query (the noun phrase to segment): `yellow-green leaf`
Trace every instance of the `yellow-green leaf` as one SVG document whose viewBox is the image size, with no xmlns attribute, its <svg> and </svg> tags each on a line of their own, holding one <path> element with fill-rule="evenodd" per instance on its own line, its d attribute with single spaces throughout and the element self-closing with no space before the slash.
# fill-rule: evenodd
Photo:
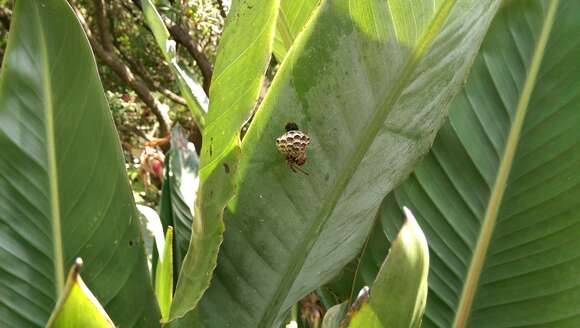
<svg viewBox="0 0 580 328">
<path fill-rule="evenodd" d="M 163 322 L 168 318 L 173 296 L 173 227 L 169 226 L 166 233 L 164 248 L 162 251 L 162 257 L 160 257 L 156 267 L 155 284 L 155 290 L 160 308 Z"/>
<path fill-rule="evenodd" d="M 79 258 L 69 271 L 64 291 L 61 296 L 47 324 L 46 328 L 73 328 L 77 327 L 90 328 L 114 328 L 115 326 L 101 305 L 80 277 L 80 270 L 83 262 Z"/>
<path fill-rule="evenodd" d="M 423 233 L 411 212 L 405 207 L 406 221 L 398 234 L 396 239 L 392 242 L 390 251 L 381 268 L 372 286 L 368 301 L 364 302 L 359 310 L 353 314 L 350 320 L 349 328 L 419 328 L 426 303 L 428 288 L 427 280 L 429 267 L 429 256 L 427 242 Z"/>
<path fill-rule="evenodd" d="M 200 185 L 197 194 L 191 240 L 188 251 L 182 264 L 171 310 L 170 320 L 181 318 L 193 311 L 202 295 L 208 287 L 217 263 L 218 251 L 222 242 L 224 229 L 223 212 L 228 202 L 237 190 L 236 179 L 238 163 L 241 155 L 240 144 L 240 131 L 243 124 L 249 117 L 256 104 L 271 55 L 279 0 L 240 0 L 233 1 L 220 42 L 210 92 L 210 105 L 203 134 L 204 141 L 200 159 Z"/>
</svg>

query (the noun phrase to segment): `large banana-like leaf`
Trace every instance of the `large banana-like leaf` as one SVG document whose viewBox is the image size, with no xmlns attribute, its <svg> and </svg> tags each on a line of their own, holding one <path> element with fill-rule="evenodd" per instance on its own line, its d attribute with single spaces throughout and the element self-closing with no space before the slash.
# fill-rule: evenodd
<svg viewBox="0 0 580 328">
<path fill-rule="evenodd" d="M 201 152 L 199 176 L 200 181 L 192 227 L 191 241 L 180 272 L 170 316 L 170 320 L 178 319 L 194 309 L 203 293 L 208 287 L 217 262 L 218 251 L 223 239 L 224 224 L 223 213 L 228 201 L 232 198 L 236 189 L 235 181 L 240 155 L 240 131 L 243 124 L 248 118 L 255 107 L 271 55 L 278 9 L 278 0 L 239 0 L 233 2 L 220 43 L 210 91 L 210 106 L 203 135 L 203 147 Z"/>
<path fill-rule="evenodd" d="M 428 150 L 445 115 L 448 104 L 463 81 L 500 1 L 461 0 L 453 1 L 337 0 L 325 1 L 293 45 L 276 76 L 243 141 L 237 195 L 229 204 L 225 213 L 227 227 L 214 278 L 196 312 L 186 318 L 195 322 L 197 327 L 273 327 L 280 323 L 290 306 L 306 294 L 328 280 L 357 254 L 370 228 L 377 210 L 384 196 L 410 173 L 414 164 Z M 288 122 L 295 122 L 312 139 L 305 168 L 311 176 L 296 175 L 289 169 L 283 156 L 276 151 L 275 141 Z"/>
<path fill-rule="evenodd" d="M 302 30 L 307 21 L 319 4 L 321 0 L 280 0 L 280 7 L 276 27 L 276 33 L 273 50 L 274 55 L 279 62 L 282 62 L 288 51 L 296 39 L 298 35 Z"/>
<path fill-rule="evenodd" d="M 58 297 L 64 290 L 66 269 L 80 256 L 85 262 L 84 279 L 116 324 L 123 327 L 148 327 L 159 322 L 159 313 L 148 275 L 138 218 L 125 171 L 123 156 L 89 45 L 73 13 L 64 0 L 20 0 L 16 2 L 0 83 L 0 327 L 41 327 L 45 325 Z"/>
<path fill-rule="evenodd" d="M 393 215 L 402 203 L 413 210 L 427 236 L 431 250 L 430 294 L 423 327 L 580 327 L 580 213 L 577 208 L 580 197 L 580 109 L 580 38 L 579 1 L 509 1 L 493 22 L 467 84 L 452 106 L 449 122 L 442 129 L 431 152 L 404 185 L 385 201 L 382 220 L 384 229 L 391 238 L 394 230 Z"/>
</svg>

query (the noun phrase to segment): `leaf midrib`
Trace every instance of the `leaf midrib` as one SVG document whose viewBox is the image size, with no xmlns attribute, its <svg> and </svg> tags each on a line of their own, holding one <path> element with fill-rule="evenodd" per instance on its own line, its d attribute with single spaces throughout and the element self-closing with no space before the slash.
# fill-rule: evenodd
<svg viewBox="0 0 580 328">
<path fill-rule="evenodd" d="M 34 26 L 40 28 L 38 32 L 41 52 L 43 89 L 45 117 L 45 126 L 46 130 L 49 194 L 51 213 L 50 213 L 52 233 L 54 274 L 55 282 L 55 295 L 59 298 L 64 289 L 65 284 L 64 279 L 64 267 L 61 224 L 57 166 L 54 121 L 54 105 L 52 97 L 52 86 L 50 76 L 50 69 L 46 36 L 41 26 L 42 19 L 39 12 L 38 6 L 34 4 L 34 13 L 39 23 Z"/>
<path fill-rule="evenodd" d="M 364 157 L 382 126 L 392 107 L 404 90 L 416 67 L 426 53 L 451 11 L 457 0 L 448 0 L 440 7 L 428 29 L 407 60 L 392 90 L 386 95 L 385 99 L 372 115 L 369 126 L 356 144 L 361 146 L 355 148 L 345 168 L 338 177 L 335 187 L 330 193 L 312 225 L 289 263 L 288 267 L 290 268 L 282 278 L 274 295 L 271 303 L 258 323 L 258 327 L 267 328 L 272 326 L 278 315 L 279 309 L 286 298 L 296 278 L 300 272 L 310 252 L 322 231 L 325 224 Z"/>
<path fill-rule="evenodd" d="M 559 0 L 552 0 L 541 31 L 540 38 L 533 53 L 529 72 L 519 98 L 514 119 L 508 137 L 498 172 L 488 203 L 477 241 L 473 257 L 468 270 L 463 290 L 458 305 L 452 328 L 462 328 L 466 326 L 481 274 L 499 211 L 510 173 L 528 108 L 529 103 L 536 81 L 547 43 L 554 21 Z"/>
</svg>

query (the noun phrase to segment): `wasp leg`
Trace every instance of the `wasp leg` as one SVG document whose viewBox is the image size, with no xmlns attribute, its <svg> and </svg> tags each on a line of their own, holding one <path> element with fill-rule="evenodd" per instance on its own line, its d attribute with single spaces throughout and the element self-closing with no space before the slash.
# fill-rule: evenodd
<svg viewBox="0 0 580 328">
<path fill-rule="evenodd" d="M 287 163 L 290 170 L 295 173 L 299 173 L 298 172 L 296 169 L 296 168 L 292 162 L 288 161 Z"/>
<path fill-rule="evenodd" d="M 299 172 L 304 174 L 304 175 L 308 176 L 310 175 L 309 173 L 298 166 L 296 166 L 295 169 L 299 171 Z"/>
<path fill-rule="evenodd" d="M 288 162 L 288 165 L 291 170 L 296 174 L 301 173 L 307 176 L 309 176 L 309 173 L 304 170 L 299 166 L 296 164 L 292 162 Z"/>
</svg>

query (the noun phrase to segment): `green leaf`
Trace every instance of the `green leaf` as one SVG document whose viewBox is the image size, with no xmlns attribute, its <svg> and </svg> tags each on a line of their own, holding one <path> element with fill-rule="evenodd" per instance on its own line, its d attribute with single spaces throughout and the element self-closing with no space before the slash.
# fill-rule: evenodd
<svg viewBox="0 0 580 328">
<path fill-rule="evenodd" d="M 421 319 L 424 313 L 428 289 L 427 282 L 429 267 L 429 255 L 427 242 L 423 233 L 411 212 L 405 207 L 406 221 L 393 242 L 390 250 L 370 290 L 370 296 L 367 301 L 362 304 L 360 310 L 354 313 L 350 319 L 349 327 L 356 328 L 384 327 L 417 328 L 421 327 Z"/>
<path fill-rule="evenodd" d="M 352 261 L 330 282 L 324 286 L 324 290 L 332 294 L 335 298 L 335 304 L 343 302 L 353 302 L 356 296 L 355 292 L 360 290 L 365 287 L 371 287 L 390 249 L 391 245 L 389 240 L 395 239 L 404 222 L 401 218 L 405 215 L 401 210 L 400 205 L 387 196 L 383 202 L 378 212 L 378 216 L 358 256 Z"/>
<path fill-rule="evenodd" d="M 164 168 L 164 175 L 160 198 L 159 202 L 158 211 L 162 226 L 165 231 L 169 225 L 174 226 L 174 222 L 173 215 L 171 199 L 171 192 L 169 180 L 170 175 L 169 168 L 169 160 L 171 156 L 171 148 L 170 151 L 166 153 L 165 157 Z"/>
<path fill-rule="evenodd" d="M 80 257 L 72 266 L 69 272 L 64 291 L 56 305 L 54 310 L 46 326 L 48 328 L 69 328 L 73 327 L 94 328 L 114 328 L 115 326 L 101 305 L 85 284 L 79 274 L 82 264 Z"/>
<path fill-rule="evenodd" d="M 179 270 L 188 248 L 191 235 L 191 228 L 193 217 L 194 206 L 199 182 L 198 173 L 199 160 L 193 144 L 187 140 L 183 128 L 178 124 L 171 130 L 171 148 L 166 157 L 165 176 L 160 204 L 160 212 L 165 224 L 174 226 L 174 269 Z"/>
<path fill-rule="evenodd" d="M 325 315 L 322 322 L 322 328 L 340 328 L 340 324 L 347 314 L 348 304 L 346 302 L 335 305 L 328 310 Z"/>
<path fill-rule="evenodd" d="M 180 91 L 188 106 L 198 127 L 203 130 L 205 123 L 205 117 L 208 110 L 208 99 L 201 85 L 192 79 L 188 73 L 179 65 L 175 47 L 176 47 L 175 41 L 169 39 L 170 35 L 160 15 L 157 11 L 154 4 L 149 0 L 142 0 L 141 4 L 145 19 L 145 21 L 151 30 L 159 47 L 167 62 L 177 79 Z"/>
<path fill-rule="evenodd" d="M 191 235 L 191 228 L 196 197 L 199 182 L 198 173 L 199 160 L 193 144 L 187 140 L 182 127 L 178 125 L 172 129 L 170 156 L 168 162 L 168 175 L 167 182 L 169 186 L 173 219 L 172 219 L 175 230 L 175 254 L 176 268 L 179 269 L 187 251 Z"/>
<path fill-rule="evenodd" d="M 282 62 L 294 42 L 319 4 L 321 0 L 280 0 L 280 6 L 279 13 L 276 25 L 276 34 L 274 43 L 273 52 L 278 62 Z"/>
<path fill-rule="evenodd" d="M 158 211 L 163 231 L 167 231 L 169 226 L 174 226 L 174 220 L 172 208 L 171 192 L 169 180 L 169 162 L 171 155 L 171 150 L 165 154 L 164 171 L 164 177 L 162 185 L 160 198 L 158 207 Z M 174 256 L 173 260 L 174 264 L 174 286 L 177 279 L 177 275 L 179 268 L 177 265 L 181 262 L 176 257 L 175 242 L 173 242 L 173 252 Z M 156 267 L 159 257 L 155 252 L 151 262 L 151 268 Z M 155 281 L 154 275 L 155 273 L 152 269 L 152 280 Z"/>
<path fill-rule="evenodd" d="M 123 327 L 146 327 L 159 321 L 159 314 L 148 273 L 138 218 L 124 166 L 124 159 L 89 44 L 71 9 L 65 0 L 18 0 L 14 9 L 8 43 L 0 78 L 0 284 L 0 327 L 40 327 L 45 325 L 65 286 L 65 271 L 79 256 L 85 260 L 84 279 L 116 324 Z"/>
<path fill-rule="evenodd" d="M 580 301 L 580 240 L 578 236 L 580 220 L 577 204 L 580 194 L 580 145 L 579 141 L 580 112 L 577 105 L 580 99 L 580 22 L 577 18 L 580 1 L 512 1 L 506 3 L 493 22 L 464 90 L 454 101 L 448 123 L 442 129 L 431 152 L 404 185 L 384 201 L 383 227 L 392 226 L 392 215 L 402 203 L 413 210 L 429 241 L 431 256 L 430 291 L 423 327 L 580 327 L 579 307 Z"/>
<path fill-rule="evenodd" d="M 210 106 L 203 135 L 204 140 L 200 162 L 200 187 L 198 191 L 192 230 L 191 242 L 180 272 L 174 300 L 171 310 L 170 320 L 180 318 L 193 310 L 204 292 L 208 287 L 216 264 L 218 251 L 223 239 L 224 226 L 223 217 L 224 208 L 236 190 L 235 178 L 240 156 L 240 130 L 254 108 L 263 82 L 264 75 L 271 56 L 278 5 L 278 0 L 248 0 L 246 1 L 233 1 L 221 39 L 215 66 L 210 94 Z"/>
<path fill-rule="evenodd" d="M 162 254 L 159 258 L 156 269 L 155 282 L 155 291 L 160 308 L 163 322 L 168 318 L 173 295 L 173 227 L 169 226 L 166 234 L 164 246 L 162 250 Z"/>
<path fill-rule="evenodd" d="M 152 208 L 138 204 L 136 206 L 139 213 L 140 230 L 143 238 L 146 256 L 150 273 L 152 272 L 154 259 L 162 256 L 159 250 L 164 248 L 164 236 L 163 229 L 159 215 Z M 158 251 L 158 254 L 153 254 L 156 247 Z"/>
<path fill-rule="evenodd" d="M 214 279 L 191 319 L 199 327 L 273 327 L 280 323 L 292 304 L 330 279 L 359 252 L 384 196 L 407 176 L 416 162 L 427 152 L 443 119 L 452 96 L 459 90 L 500 1 L 481 1 L 463 0 L 431 2 L 417 1 L 337 0 L 323 2 L 316 15 L 292 46 L 244 137 L 239 171 L 237 196 L 229 203 L 225 213 L 226 229 Z M 284 157 L 276 150 L 275 139 L 284 133 L 287 122 L 294 122 L 312 138 L 304 168 L 311 176 L 295 174 L 289 169 Z M 414 12 L 419 13 L 417 21 L 400 19 Z"/>
</svg>

